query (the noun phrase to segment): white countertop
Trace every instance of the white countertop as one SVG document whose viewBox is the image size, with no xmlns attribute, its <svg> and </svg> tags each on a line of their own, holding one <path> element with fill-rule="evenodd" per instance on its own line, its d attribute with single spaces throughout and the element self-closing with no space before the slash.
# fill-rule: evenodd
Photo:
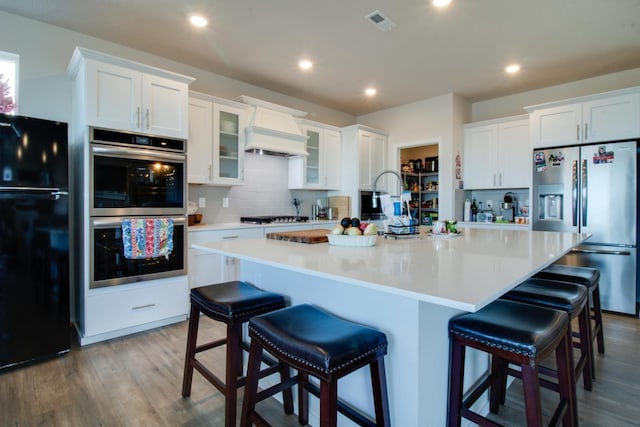
<svg viewBox="0 0 640 427">
<path fill-rule="evenodd" d="M 376 247 L 340 247 L 327 244 L 300 244 L 268 239 L 247 239 L 192 245 L 196 248 L 308 274 L 349 283 L 466 311 L 475 311 L 494 300 L 526 278 L 550 264 L 587 238 L 588 234 L 563 233 L 522 230 L 476 229 L 463 229 L 461 236 L 452 238 L 432 237 L 424 235 L 414 238 L 393 240 L 378 236 Z"/>
</svg>

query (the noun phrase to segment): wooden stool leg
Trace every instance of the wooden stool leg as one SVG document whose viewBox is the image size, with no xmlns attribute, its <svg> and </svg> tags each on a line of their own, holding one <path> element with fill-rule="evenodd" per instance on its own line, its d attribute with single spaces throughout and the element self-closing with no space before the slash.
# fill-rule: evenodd
<svg viewBox="0 0 640 427">
<path fill-rule="evenodd" d="M 584 307 L 579 316 L 580 351 L 581 355 L 581 359 L 584 359 L 584 366 L 582 372 L 584 388 L 590 392 L 592 389 L 592 381 L 593 371 L 592 366 L 593 344 L 591 339 L 590 316 L 588 305 Z"/>
<path fill-rule="evenodd" d="M 309 394 L 306 386 L 309 380 L 307 374 L 303 372 L 298 372 L 299 376 L 298 391 L 298 417 L 300 425 L 308 425 L 309 400 Z"/>
<path fill-rule="evenodd" d="M 238 386 L 238 376 L 242 374 L 242 350 L 241 346 L 242 332 L 242 324 L 227 324 L 226 354 L 225 391 L 225 427 L 235 427 Z"/>
<path fill-rule="evenodd" d="M 370 369 L 372 381 L 372 386 L 377 426 L 390 426 L 390 414 L 388 400 L 386 379 L 384 359 L 380 357 L 370 364 Z"/>
<path fill-rule="evenodd" d="M 572 375 L 573 371 L 572 363 L 569 362 L 573 355 L 573 348 L 570 340 L 566 337 L 559 345 L 555 351 L 558 376 L 559 390 L 560 398 L 565 400 L 567 405 L 563 419 L 563 426 L 566 427 L 577 425 L 577 402 L 575 382 Z"/>
<path fill-rule="evenodd" d="M 257 395 L 257 391 L 260 372 L 260 367 L 262 359 L 262 346 L 252 341 L 250 347 L 246 380 L 245 385 L 244 396 L 240 427 L 251 427 L 251 418 L 255 410 Z"/>
<path fill-rule="evenodd" d="M 196 306 L 192 304 L 190 310 L 190 316 L 188 328 L 188 333 L 184 369 L 182 391 L 182 397 L 190 397 L 193 374 L 193 360 L 195 357 L 195 350 L 196 346 L 200 312 Z"/>
<path fill-rule="evenodd" d="M 448 427 L 460 427 L 461 423 L 462 396 L 463 394 L 463 379 L 465 355 L 465 346 L 454 337 L 452 338 L 451 357 L 451 366 L 449 400 Z"/>
<path fill-rule="evenodd" d="M 532 367 L 526 364 L 521 364 L 522 375 L 527 423 L 527 427 L 536 426 L 541 427 L 543 426 L 541 402 L 537 366 Z"/>
<path fill-rule="evenodd" d="M 320 427 L 337 427 L 337 381 L 328 381 L 320 380 Z"/>
<path fill-rule="evenodd" d="M 594 312 L 593 314 L 593 318 L 595 322 L 595 326 L 594 330 L 597 340 L 598 351 L 601 355 L 605 353 L 604 339 L 603 332 L 603 326 L 601 304 L 599 286 L 592 292 L 593 308 Z"/>
<path fill-rule="evenodd" d="M 494 413 L 498 413 L 500 405 L 504 405 L 506 398 L 506 393 L 507 373 L 508 363 L 503 359 L 495 355 L 491 355 L 491 377 L 492 375 L 490 391 L 490 412 Z"/>
<path fill-rule="evenodd" d="M 284 412 L 289 415 L 294 412 L 292 387 L 283 390 L 283 400 Z M 279 362 L 279 370 L 281 382 L 283 383 L 287 382 L 291 378 L 290 374 L 290 370 L 289 366 L 282 362 Z"/>
</svg>

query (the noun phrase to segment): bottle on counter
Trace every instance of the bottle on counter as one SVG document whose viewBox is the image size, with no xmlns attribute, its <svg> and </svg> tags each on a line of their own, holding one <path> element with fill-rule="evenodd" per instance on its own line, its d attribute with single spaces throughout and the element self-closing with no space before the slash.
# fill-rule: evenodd
<svg viewBox="0 0 640 427">
<path fill-rule="evenodd" d="M 471 201 L 468 199 L 466 199 L 464 204 L 463 213 L 463 221 L 468 222 L 470 222 L 472 217 L 471 208 Z"/>
<path fill-rule="evenodd" d="M 472 201 L 471 207 L 472 219 L 471 219 L 473 222 L 477 221 L 478 206 L 477 208 L 475 197 Z"/>
</svg>

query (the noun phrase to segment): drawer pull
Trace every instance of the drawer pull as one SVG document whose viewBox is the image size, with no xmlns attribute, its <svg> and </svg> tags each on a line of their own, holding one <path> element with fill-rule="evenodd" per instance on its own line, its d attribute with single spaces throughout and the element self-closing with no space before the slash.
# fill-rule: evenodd
<svg viewBox="0 0 640 427">
<path fill-rule="evenodd" d="M 237 235 L 232 235 L 230 236 L 224 236 L 221 238 L 226 239 L 235 239 L 240 237 Z"/>
<path fill-rule="evenodd" d="M 132 307 L 132 310 L 139 310 L 147 308 L 153 307 L 157 304 L 154 303 L 150 303 L 152 304 L 148 304 L 139 306 Z"/>
</svg>

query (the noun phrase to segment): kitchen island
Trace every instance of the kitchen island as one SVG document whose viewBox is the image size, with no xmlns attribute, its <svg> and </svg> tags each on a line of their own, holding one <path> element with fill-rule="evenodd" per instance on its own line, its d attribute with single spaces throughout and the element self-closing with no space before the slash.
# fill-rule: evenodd
<svg viewBox="0 0 640 427">
<path fill-rule="evenodd" d="M 311 303 L 351 320 L 377 328 L 386 333 L 389 341 L 389 353 L 386 358 L 389 395 L 393 424 L 399 426 L 441 426 L 446 424 L 449 353 L 447 325 L 450 318 L 461 313 L 476 311 L 497 298 L 531 275 L 552 263 L 589 236 L 581 234 L 512 230 L 466 229 L 457 238 L 423 236 L 407 239 L 386 239 L 380 236 L 374 247 L 342 247 L 325 244 L 302 244 L 266 239 L 254 239 L 198 244 L 193 247 L 242 259 L 240 277 L 261 288 L 287 295 L 292 304 Z M 339 394 L 361 409 L 373 414 L 368 370 L 362 370 L 340 381 Z M 482 354 L 470 352 L 467 363 L 469 384 L 486 371 L 488 358 Z M 351 425 L 345 418 L 340 418 L 340 425 Z"/>
</svg>

